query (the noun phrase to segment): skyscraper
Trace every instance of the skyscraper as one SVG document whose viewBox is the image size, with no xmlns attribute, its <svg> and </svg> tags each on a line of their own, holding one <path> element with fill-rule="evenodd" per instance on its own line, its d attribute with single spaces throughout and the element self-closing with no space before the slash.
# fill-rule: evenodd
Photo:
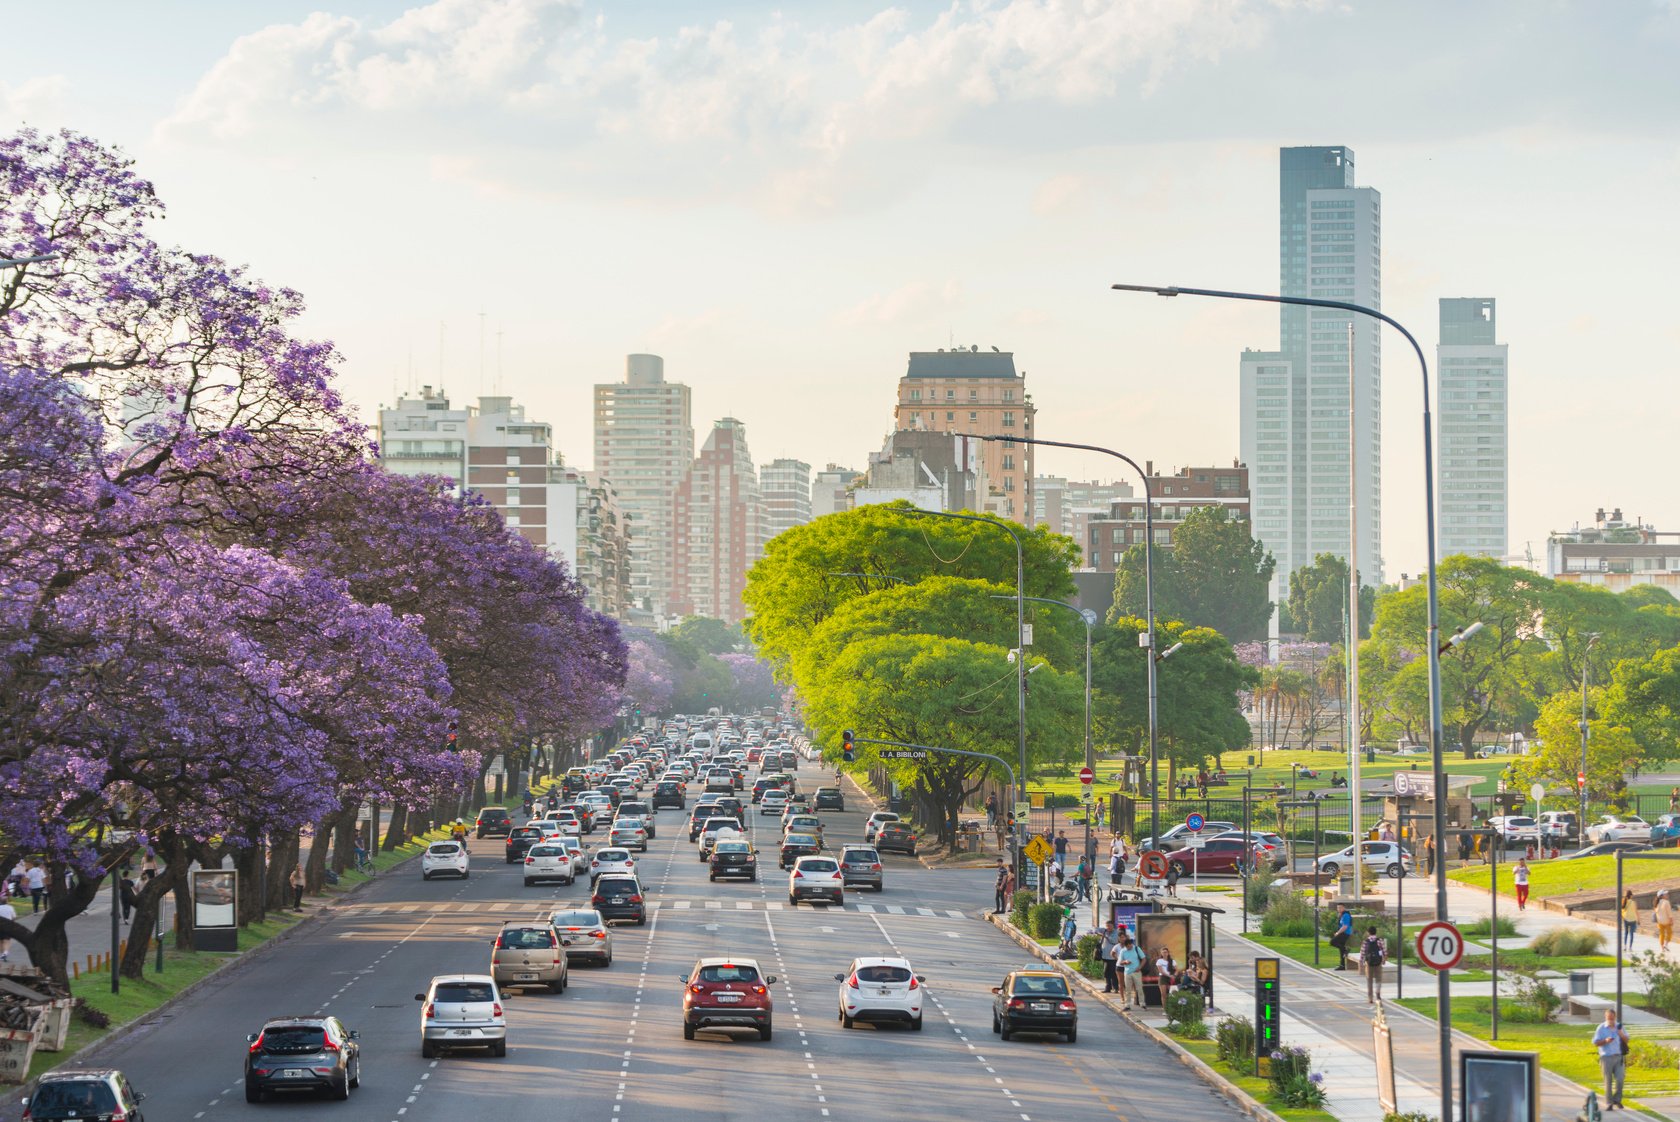
<svg viewBox="0 0 1680 1122">
<path fill-rule="evenodd" d="M 784 531 L 811 521 L 812 507 L 811 465 L 796 459 L 778 458 L 760 467 L 759 484 L 764 511 L 763 531 L 766 542 Z"/>
<path fill-rule="evenodd" d="M 738 623 L 745 615 L 742 599 L 748 570 L 763 554 L 762 506 L 757 479 L 741 421 L 726 417 L 716 422 L 701 451 L 678 486 L 673 501 L 673 533 L 671 615 L 700 615 Z"/>
<path fill-rule="evenodd" d="M 1504 558 L 1508 541 L 1508 393 L 1507 346 L 1496 342 L 1494 299 L 1446 298 L 1439 300 L 1440 330 L 1436 361 L 1437 377 L 1436 403 L 1438 483 L 1438 546 L 1441 557 L 1464 554 Z"/>
<path fill-rule="evenodd" d="M 634 354 L 627 356 L 625 381 L 594 386 L 594 471 L 615 487 L 621 509 L 631 517 L 631 549 L 630 580 L 635 619 L 654 623 L 667 614 L 672 592 L 673 555 L 672 524 L 674 495 L 694 460 L 694 436 L 691 417 L 691 390 L 686 384 L 665 382 L 661 356 Z"/>
<path fill-rule="evenodd" d="M 1024 373 L 1017 373 L 1012 352 L 985 351 L 975 348 L 910 353 L 907 373 L 900 379 L 895 417 L 897 430 L 1032 436 L 1035 408 L 1025 390 Z M 1033 445 L 1003 441 L 986 441 L 971 450 L 979 476 L 979 507 L 1027 525 L 1033 521 Z"/>
<path fill-rule="evenodd" d="M 1279 600 L 1287 594 L 1289 573 L 1325 552 L 1347 557 L 1350 552 L 1350 484 L 1358 506 L 1358 568 L 1366 584 L 1382 580 L 1380 336 L 1376 320 L 1342 311 L 1283 305 L 1280 309 L 1280 345 L 1277 351 L 1244 351 L 1241 361 L 1241 459 L 1250 466 L 1254 533 L 1278 561 L 1272 593 Z M 1380 196 L 1376 189 L 1355 187 L 1353 152 L 1339 147 L 1282 148 L 1280 155 L 1280 290 L 1285 295 L 1347 301 L 1381 309 Z"/>
</svg>

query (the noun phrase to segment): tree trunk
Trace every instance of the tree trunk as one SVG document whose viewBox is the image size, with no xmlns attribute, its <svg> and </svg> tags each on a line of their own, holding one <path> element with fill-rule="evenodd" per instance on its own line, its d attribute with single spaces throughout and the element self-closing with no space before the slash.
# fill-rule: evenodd
<svg viewBox="0 0 1680 1122">
<path fill-rule="evenodd" d="M 329 841 L 341 812 L 334 812 L 321 820 L 314 825 L 308 859 L 305 864 L 305 887 L 308 892 L 319 892 L 325 883 L 325 873 L 329 851 Z"/>
<path fill-rule="evenodd" d="M 188 847 L 183 844 L 177 844 L 174 852 L 170 855 L 168 868 L 179 867 L 181 873 L 173 880 L 172 889 L 175 899 L 175 917 L 174 932 L 176 949 L 192 951 L 191 924 L 192 907 L 188 864 L 191 859 Z M 199 857 L 202 866 L 204 857 L 201 851 Z M 161 871 L 160 876 L 166 875 Z"/>
<path fill-rule="evenodd" d="M 262 910 L 261 889 L 261 863 L 263 858 L 259 847 L 247 847 L 234 851 L 234 866 L 238 876 L 237 906 L 236 913 L 238 926 L 243 927 L 260 919 Z"/>
<path fill-rule="evenodd" d="M 64 866 L 53 865 L 49 883 L 55 886 L 50 907 L 41 914 L 39 922 L 27 938 L 15 936 L 29 953 L 31 963 L 61 984 L 68 984 L 68 941 L 66 926 L 68 921 L 84 912 L 97 896 L 104 882 L 103 878 L 78 878 L 68 890 L 63 887 Z"/>
<path fill-rule="evenodd" d="M 347 800 L 342 804 L 339 819 L 336 825 L 332 858 L 332 867 L 335 873 L 342 873 L 353 864 L 353 849 L 357 817 L 361 803 L 359 798 Z"/>
<path fill-rule="evenodd" d="M 289 877 L 298 862 L 301 845 L 299 833 L 293 830 L 283 839 L 271 842 L 265 910 L 284 910 L 290 902 Z"/>
<path fill-rule="evenodd" d="M 141 980 L 151 951 L 151 943 L 160 910 L 165 897 L 179 885 L 184 885 L 187 879 L 185 862 L 177 860 L 169 863 L 154 877 L 138 884 L 126 948 L 120 967 L 120 976 L 134 980 Z"/>
<path fill-rule="evenodd" d="M 406 841 L 407 826 L 409 811 L 405 805 L 397 804 L 392 807 L 391 815 L 383 841 L 380 847 L 383 852 L 392 852 Z"/>
</svg>

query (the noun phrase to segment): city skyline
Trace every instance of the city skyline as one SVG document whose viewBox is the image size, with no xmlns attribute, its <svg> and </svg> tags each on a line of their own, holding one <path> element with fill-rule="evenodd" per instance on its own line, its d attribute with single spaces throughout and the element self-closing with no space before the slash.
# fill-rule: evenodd
<svg viewBox="0 0 1680 1122">
<path fill-rule="evenodd" d="M 1275 313 L 1110 294 L 1113 280 L 1273 290 L 1277 281 L 1277 148 L 1344 143 L 1359 153 L 1359 180 L 1384 192 L 1384 309 L 1409 325 L 1433 359 L 1439 299 L 1483 292 L 1499 298 L 1501 339 L 1523 357 L 1510 420 L 1510 551 L 1612 504 L 1661 527 L 1680 525 L 1680 507 L 1656 459 L 1676 413 L 1668 380 L 1680 340 L 1661 294 L 1677 233 L 1637 216 L 1663 213 L 1680 180 L 1666 61 L 1680 36 L 1680 13 L 1664 3 L 1533 9 L 1524 4 L 1302 7 L 1242 3 L 1066 12 L 1023 1 L 975 7 L 864 8 L 790 18 L 745 4 L 699 16 L 670 5 L 468 4 L 363 2 L 220 5 L 165 3 L 179 34 L 148 34 L 157 13 L 102 6 L 109 33 L 70 52 L 51 10 L 7 4 L 8 27 L 33 47 L 0 83 L 0 121 L 76 129 L 125 147 L 172 205 L 168 233 L 190 248 L 216 251 L 309 298 L 307 329 L 343 348 L 345 391 L 369 422 L 400 393 L 430 382 L 460 397 L 509 394 L 554 425 L 554 444 L 580 465 L 590 445 L 588 387 L 617 379 L 626 352 L 659 352 L 692 388 L 697 418 L 741 417 L 761 458 L 859 464 L 891 428 L 882 397 L 909 351 L 999 346 L 1031 375 L 1041 437 L 1111 443 L 1161 464 L 1226 463 L 1238 450 L 1236 350 L 1273 339 Z M 1385 333 L 1383 555 L 1390 580 L 1423 566 L 1417 370 L 1401 339 Z M 1109 477 L 1101 459 L 1045 453 L 1035 469 L 1072 480 Z M 1596 470 L 1559 475 L 1550 469 L 1560 446 Z M 1616 206 L 1598 207 L 1606 167 L 1616 168 Z M 757 111 L 764 88 L 780 91 L 781 114 Z M 1447 88 L 1429 78 L 1444 63 L 1458 78 Z M 1318 58 L 1310 78 L 1291 59 Z M 1566 58 L 1571 82 L 1548 78 Z"/>
</svg>

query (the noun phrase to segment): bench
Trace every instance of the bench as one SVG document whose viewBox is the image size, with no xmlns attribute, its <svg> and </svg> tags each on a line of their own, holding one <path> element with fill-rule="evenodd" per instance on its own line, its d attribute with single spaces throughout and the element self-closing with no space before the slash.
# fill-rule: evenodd
<svg viewBox="0 0 1680 1122">
<path fill-rule="evenodd" d="M 1613 999 L 1590 995 L 1568 995 L 1565 999 L 1570 1014 L 1584 1016 L 1602 1016 L 1603 1010 L 1615 1008 L 1616 1003 Z"/>
</svg>

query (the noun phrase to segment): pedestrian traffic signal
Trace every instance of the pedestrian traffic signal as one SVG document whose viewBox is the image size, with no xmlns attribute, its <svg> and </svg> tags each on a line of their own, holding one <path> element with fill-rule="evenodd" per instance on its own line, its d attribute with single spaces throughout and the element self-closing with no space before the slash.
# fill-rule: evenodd
<svg viewBox="0 0 1680 1122">
<path fill-rule="evenodd" d="M 845 763 L 855 762 L 855 755 L 854 734 L 852 730 L 847 729 L 842 732 L 842 756 Z"/>
<path fill-rule="evenodd" d="M 448 730 L 445 743 L 446 750 L 450 752 L 459 752 L 458 737 L 458 722 L 452 720 L 448 726 Z"/>
</svg>

